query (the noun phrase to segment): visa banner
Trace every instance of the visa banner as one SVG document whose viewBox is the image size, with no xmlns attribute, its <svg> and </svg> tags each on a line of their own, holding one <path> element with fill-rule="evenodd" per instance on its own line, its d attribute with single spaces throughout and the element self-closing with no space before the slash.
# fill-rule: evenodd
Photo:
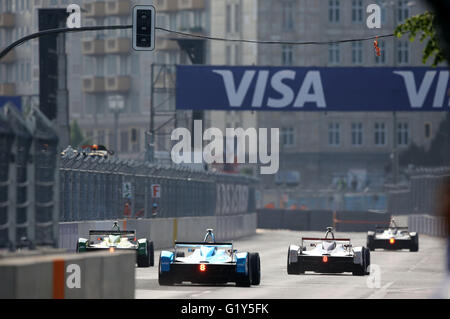
<svg viewBox="0 0 450 319">
<path fill-rule="evenodd" d="M 21 96 L 0 96 L 0 108 L 4 106 L 8 103 L 12 103 L 15 106 L 20 110 L 21 110 L 22 106 Z"/>
<path fill-rule="evenodd" d="M 449 90 L 449 70 L 445 68 L 410 67 L 277 67 L 231 66 L 187 66 L 181 65 L 177 67 L 176 92 L 176 108 L 180 110 L 192 109 L 197 110 L 218 110 L 237 111 L 241 110 L 282 111 L 450 111 Z"/>
</svg>

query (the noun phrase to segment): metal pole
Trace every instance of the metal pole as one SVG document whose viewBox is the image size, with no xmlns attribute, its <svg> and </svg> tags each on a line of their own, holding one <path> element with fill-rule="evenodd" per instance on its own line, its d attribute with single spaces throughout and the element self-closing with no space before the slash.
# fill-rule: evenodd
<svg viewBox="0 0 450 319">
<path fill-rule="evenodd" d="M 148 161 L 153 162 L 154 162 L 154 154 L 155 138 L 154 119 L 155 115 L 154 104 L 154 65 L 152 62 L 151 67 L 151 94 L 150 115 L 150 121 L 149 134 L 150 132 L 149 140 L 147 144 L 147 157 Z"/>
<path fill-rule="evenodd" d="M 114 112 L 114 150 L 117 155 L 118 153 L 118 135 L 119 117 L 119 113 L 116 109 Z"/>
</svg>

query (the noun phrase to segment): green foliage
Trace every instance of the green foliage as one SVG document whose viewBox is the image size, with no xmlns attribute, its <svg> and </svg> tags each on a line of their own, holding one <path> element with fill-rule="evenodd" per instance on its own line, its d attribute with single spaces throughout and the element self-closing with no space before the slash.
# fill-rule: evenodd
<svg viewBox="0 0 450 319">
<path fill-rule="evenodd" d="M 70 126 L 70 144 L 74 147 L 76 148 L 77 147 L 84 141 L 84 137 L 81 129 L 78 124 L 76 120 L 72 122 Z"/>
<path fill-rule="evenodd" d="M 434 21 L 435 19 L 434 13 L 427 12 L 412 17 L 406 20 L 404 23 L 397 26 L 394 31 L 395 36 L 399 38 L 406 34 L 409 34 L 409 39 L 412 43 L 415 40 L 417 35 L 420 35 L 420 43 L 427 39 L 429 40 L 424 48 L 422 62 L 425 64 L 430 57 L 434 56 L 432 66 L 437 66 L 438 64 L 446 61 L 444 54 L 439 44 Z"/>
</svg>

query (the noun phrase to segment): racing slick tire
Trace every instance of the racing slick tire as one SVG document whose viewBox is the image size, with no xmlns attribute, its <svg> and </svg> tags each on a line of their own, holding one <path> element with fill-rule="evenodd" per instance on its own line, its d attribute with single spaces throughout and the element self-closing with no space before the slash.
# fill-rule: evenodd
<svg viewBox="0 0 450 319">
<path fill-rule="evenodd" d="M 374 249 L 374 234 L 371 232 L 369 232 L 367 236 L 367 247 L 370 251 L 374 251 L 375 247 Z"/>
<path fill-rule="evenodd" d="M 304 270 L 301 266 L 300 260 L 297 261 L 297 263 L 291 263 L 289 258 L 290 248 L 289 246 L 288 250 L 287 263 L 287 273 L 290 275 L 295 275 L 304 274 L 305 271 Z"/>
<path fill-rule="evenodd" d="M 150 266 L 154 267 L 154 245 L 153 241 L 149 241 L 151 242 L 148 242 L 148 251 L 150 258 Z"/>
<path fill-rule="evenodd" d="M 417 232 L 416 234 L 411 236 L 410 251 L 413 252 L 417 252 L 419 249 L 419 235 Z"/>
<path fill-rule="evenodd" d="M 169 274 L 161 272 L 161 254 L 159 259 L 158 278 L 158 282 L 160 286 L 169 286 L 174 284 L 174 282 L 170 276 L 169 275 Z"/>
<path fill-rule="evenodd" d="M 251 286 L 252 276 L 252 265 L 250 264 L 250 260 L 249 255 L 251 254 L 247 254 L 247 258 L 246 262 L 248 266 L 248 270 L 247 274 L 239 275 L 238 274 L 238 278 L 236 280 L 236 286 L 239 287 L 249 287 Z"/>
<path fill-rule="evenodd" d="M 154 251 L 153 242 L 149 242 L 147 239 L 146 246 L 146 254 L 144 255 L 138 255 L 137 259 L 137 263 L 139 268 L 146 268 L 154 265 Z"/>
<path fill-rule="evenodd" d="M 370 249 L 366 248 L 365 251 L 365 257 L 366 261 L 365 266 L 365 275 L 369 275 L 370 273 Z"/>
<path fill-rule="evenodd" d="M 362 258 L 363 260 L 362 265 L 355 265 L 356 267 L 356 269 L 352 271 L 353 276 L 363 276 L 367 274 L 367 254 L 366 252 L 368 249 L 364 247 L 362 247 Z"/>
<path fill-rule="evenodd" d="M 259 253 L 250 253 L 250 264 L 252 276 L 251 279 L 251 284 L 254 285 L 259 285 L 261 280 L 261 275 L 260 258 Z"/>
</svg>

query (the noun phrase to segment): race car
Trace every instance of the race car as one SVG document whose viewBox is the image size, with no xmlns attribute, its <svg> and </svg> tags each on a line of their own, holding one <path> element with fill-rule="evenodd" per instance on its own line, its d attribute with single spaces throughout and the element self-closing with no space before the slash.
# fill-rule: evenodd
<svg viewBox="0 0 450 319">
<path fill-rule="evenodd" d="M 170 251 L 162 251 L 159 260 L 159 273 L 158 280 L 160 285 L 170 285 L 188 282 L 202 284 L 224 284 L 232 282 L 241 287 L 249 287 L 252 285 L 259 285 L 261 279 L 260 258 L 258 253 L 240 252 L 234 249 L 232 243 L 220 243 L 215 241 L 215 237 L 212 229 L 208 229 L 203 242 L 175 242 L 174 250 Z"/>
<path fill-rule="evenodd" d="M 117 222 L 114 222 L 112 230 L 89 230 L 89 239 L 81 238 L 78 239 L 76 251 L 77 253 L 107 250 L 111 252 L 123 250 L 136 250 L 136 259 L 138 267 L 147 267 L 154 266 L 154 247 L 153 242 L 146 239 L 145 238 L 136 240 L 136 230 L 120 230 Z"/>
<path fill-rule="evenodd" d="M 367 235 L 367 247 L 372 251 L 379 248 L 390 250 L 395 250 L 408 249 L 412 252 L 417 252 L 419 249 L 419 234 L 416 232 L 409 232 L 408 227 L 401 227 L 397 226 L 394 220 L 392 219 L 389 227 L 376 227 L 376 231 L 369 231 Z"/>
<path fill-rule="evenodd" d="M 363 276 L 369 274 L 368 270 L 370 263 L 370 250 L 364 247 L 353 247 L 349 238 L 335 238 L 332 226 L 328 227 L 324 238 L 311 238 L 302 237 L 300 246 L 296 245 L 290 245 L 288 249 L 287 264 L 287 272 L 289 275 L 298 274 L 305 274 L 306 271 L 312 271 L 318 273 L 339 273 L 350 272 L 356 276 Z"/>
</svg>

